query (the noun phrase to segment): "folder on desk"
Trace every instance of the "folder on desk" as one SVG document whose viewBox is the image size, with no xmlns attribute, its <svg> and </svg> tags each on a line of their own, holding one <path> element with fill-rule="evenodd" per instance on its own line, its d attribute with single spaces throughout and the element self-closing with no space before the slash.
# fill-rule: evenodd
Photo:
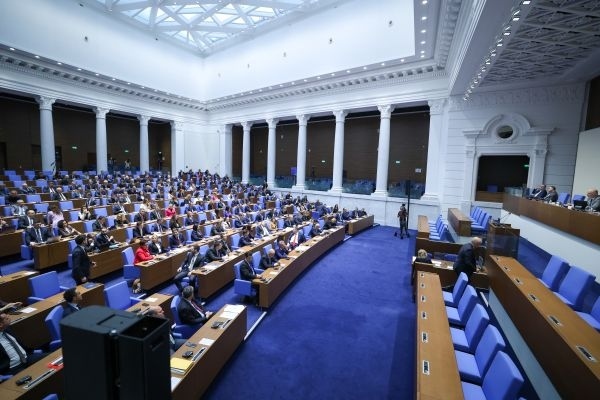
<svg viewBox="0 0 600 400">
<path fill-rule="evenodd" d="M 193 362 L 190 360 L 183 359 L 174 357 L 176 358 L 171 358 L 170 363 L 171 370 L 176 373 L 178 373 L 182 374 L 186 372 L 192 364 Z"/>
</svg>

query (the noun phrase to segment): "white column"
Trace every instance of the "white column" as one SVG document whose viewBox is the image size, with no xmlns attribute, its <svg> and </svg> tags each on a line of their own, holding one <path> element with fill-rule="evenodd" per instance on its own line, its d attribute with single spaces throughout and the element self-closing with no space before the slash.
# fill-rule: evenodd
<svg viewBox="0 0 600 400">
<path fill-rule="evenodd" d="M 333 172 L 333 178 L 332 187 L 330 192 L 342 193 L 343 189 L 342 185 L 343 183 L 343 170 L 344 148 L 344 125 L 347 112 L 341 110 L 332 112 L 336 118 L 336 123 L 334 145 Z"/>
<path fill-rule="evenodd" d="M 441 192 L 442 176 L 442 171 L 438 168 L 443 168 L 443 163 L 439 161 L 442 159 L 440 143 L 442 142 L 443 124 L 443 114 L 446 103 L 446 99 L 441 99 L 428 102 L 430 109 L 430 118 L 426 174 L 425 193 L 420 199 L 439 202 L 439 193 Z"/>
<path fill-rule="evenodd" d="M 391 105 L 381 105 L 377 107 L 380 112 L 380 126 L 379 133 L 378 156 L 377 165 L 376 188 L 375 192 L 372 194 L 375 196 L 387 196 L 388 173 L 389 165 L 390 128 L 391 111 L 395 108 Z"/>
<path fill-rule="evenodd" d="M 149 171 L 149 149 L 148 128 L 149 116 L 139 115 L 138 119 L 140 123 L 140 146 L 139 150 L 140 154 L 140 166 L 139 170 L 143 173 Z"/>
<path fill-rule="evenodd" d="M 227 176 L 231 177 L 232 175 L 232 124 L 226 124 L 219 129 L 220 150 L 219 165 L 219 173 L 221 177 Z"/>
<path fill-rule="evenodd" d="M 35 100 L 38 102 L 40 111 L 40 143 L 41 147 L 42 169 L 44 171 L 54 171 L 56 166 L 54 134 L 53 127 L 53 123 L 52 106 L 56 99 L 41 96 Z"/>
<path fill-rule="evenodd" d="M 270 189 L 276 187 L 275 175 L 276 165 L 276 127 L 279 120 L 274 118 L 270 118 L 266 120 L 268 127 L 268 147 L 267 151 L 268 155 L 267 162 L 267 183 Z"/>
<path fill-rule="evenodd" d="M 242 183 L 246 185 L 249 181 L 250 175 L 250 133 L 252 122 L 243 121 L 241 124 L 243 128 L 243 148 L 242 171 Z"/>
<path fill-rule="evenodd" d="M 183 123 L 180 121 L 171 121 L 171 176 L 177 176 L 178 172 L 184 169 L 185 159 L 185 147 L 183 129 Z"/>
<path fill-rule="evenodd" d="M 296 185 L 293 186 L 293 189 L 298 190 L 303 190 L 307 187 L 305 185 L 306 163 L 306 154 L 307 132 L 307 123 L 310 118 L 311 117 L 307 115 L 302 114 L 295 116 L 299 123 L 298 137 L 297 150 L 296 173 Z"/>
<path fill-rule="evenodd" d="M 94 110 L 96 117 L 96 164 L 98 175 L 103 171 L 108 171 L 107 158 L 107 143 L 106 120 L 106 115 L 109 111 L 109 109 L 97 107 Z"/>
</svg>

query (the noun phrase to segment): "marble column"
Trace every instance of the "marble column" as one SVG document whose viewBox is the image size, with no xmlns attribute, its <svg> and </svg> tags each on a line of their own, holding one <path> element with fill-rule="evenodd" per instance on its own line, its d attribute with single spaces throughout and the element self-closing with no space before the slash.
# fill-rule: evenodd
<svg viewBox="0 0 600 400">
<path fill-rule="evenodd" d="M 251 127 L 254 123 L 245 121 L 241 123 L 243 130 L 243 148 L 242 171 L 242 184 L 248 184 L 250 179 L 250 159 L 251 155 L 250 142 L 250 133 Z"/>
<path fill-rule="evenodd" d="M 103 171 L 108 171 L 107 154 L 107 142 L 106 119 L 106 115 L 110 109 L 97 107 L 94 110 L 96 117 L 96 168 L 98 175 Z"/>
<path fill-rule="evenodd" d="M 380 113 L 380 123 L 378 149 L 377 169 L 376 182 L 376 189 L 372 196 L 380 196 L 385 197 L 388 193 L 387 189 L 388 183 L 389 158 L 390 142 L 390 127 L 391 113 L 394 108 L 392 105 L 379 105 L 378 109 Z"/>
<path fill-rule="evenodd" d="M 270 118 L 266 120 L 268 127 L 268 145 L 267 154 L 268 152 L 267 161 L 267 183 L 270 189 L 276 187 L 275 175 L 276 165 L 276 155 L 277 151 L 276 144 L 276 127 L 279 120 L 274 118 Z"/>
<path fill-rule="evenodd" d="M 140 154 L 140 164 L 139 169 L 141 173 L 148 172 L 149 170 L 149 151 L 148 128 L 149 116 L 139 115 L 138 119 L 140 123 L 140 145 L 139 150 Z"/>
<path fill-rule="evenodd" d="M 425 192 L 421 199 L 423 200 L 439 202 L 439 195 L 441 192 L 441 188 L 443 172 L 444 164 L 442 161 L 443 157 L 440 153 L 441 149 L 440 145 L 443 138 L 443 114 L 446 103 L 446 99 L 433 100 L 428 102 L 430 109 L 430 118 L 426 175 Z"/>
<path fill-rule="evenodd" d="M 227 176 L 232 177 L 232 132 L 233 124 L 224 124 L 219 130 L 220 151 L 219 164 L 219 173 L 221 177 Z"/>
<path fill-rule="evenodd" d="M 53 125 L 52 105 L 57 99 L 41 96 L 35 100 L 38 102 L 40 111 L 40 138 L 42 166 L 42 171 L 56 171 L 56 158 Z"/>
<path fill-rule="evenodd" d="M 305 183 L 306 167 L 306 157 L 307 135 L 307 124 L 310 116 L 303 114 L 295 116 L 299 123 L 298 137 L 297 150 L 296 173 L 296 183 L 293 187 L 293 189 L 298 190 L 304 190 L 306 187 Z"/>
<path fill-rule="evenodd" d="M 178 172 L 184 169 L 185 157 L 185 147 L 183 129 L 183 123 L 180 121 L 171 121 L 171 176 L 177 176 Z"/>
<path fill-rule="evenodd" d="M 343 185 L 343 171 L 344 149 L 344 131 L 345 117 L 347 116 L 347 112 L 342 110 L 338 110 L 333 112 L 336 118 L 336 122 L 334 144 L 333 173 L 332 187 L 330 192 L 341 193 L 343 190 L 342 183 Z"/>
</svg>

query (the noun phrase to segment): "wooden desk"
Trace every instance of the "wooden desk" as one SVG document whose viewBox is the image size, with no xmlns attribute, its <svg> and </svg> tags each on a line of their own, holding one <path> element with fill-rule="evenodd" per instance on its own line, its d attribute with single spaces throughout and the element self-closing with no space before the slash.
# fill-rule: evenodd
<svg viewBox="0 0 600 400">
<path fill-rule="evenodd" d="M 455 208 L 448 208 L 447 218 L 450 224 L 453 228 L 456 233 L 460 236 L 471 236 L 471 219 L 467 216 L 462 213 L 459 209 Z"/>
<path fill-rule="evenodd" d="M 1 384 L 0 398 L 4 400 L 18 399 L 21 400 L 39 400 L 52 393 L 56 393 L 60 397 L 64 394 L 63 379 L 63 369 L 57 365 L 62 364 L 62 350 L 58 349 Z M 32 376 L 32 380 L 27 384 L 19 386 L 15 382 L 26 375 Z M 50 363 L 54 363 L 58 366 L 54 368 L 48 367 Z"/>
<path fill-rule="evenodd" d="M 430 230 L 428 218 L 427 217 L 423 215 L 419 215 L 418 217 L 417 228 L 417 233 L 416 237 L 419 238 L 429 239 L 430 234 Z"/>
<path fill-rule="evenodd" d="M 62 292 L 26 307 L 25 310 L 31 310 L 31 312 L 24 312 L 18 315 L 9 315 L 11 322 L 11 331 L 25 347 L 32 349 L 38 348 L 50 342 L 50 336 L 44 322 L 46 317 L 53 308 L 64 303 L 63 294 Z M 105 285 L 101 284 L 97 284 L 93 287 L 88 289 L 81 285 L 77 287 L 82 296 L 81 306 L 83 307 L 94 304 L 101 305 L 105 305 L 103 290 Z"/>
<path fill-rule="evenodd" d="M 600 230 L 596 228 L 600 225 L 600 213 L 594 213 L 571 210 L 563 207 L 532 200 L 521 197 L 513 196 L 505 194 L 504 199 L 503 208 L 511 213 L 533 219 L 543 224 L 550 226 L 598 245 L 600 245 Z"/>
<path fill-rule="evenodd" d="M 122 255 L 122 251 L 126 249 L 130 245 L 119 242 L 118 247 L 109 249 L 99 253 L 90 253 L 89 256 L 91 261 L 96 263 L 95 267 L 90 268 L 90 279 L 94 279 L 98 277 L 106 275 L 112 272 L 120 270 L 123 266 Z"/>
<path fill-rule="evenodd" d="M 135 304 L 130 307 L 126 309 L 126 311 L 140 313 L 145 313 L 150 306 L 159 306 L 163 309 L 164 314 L 170 321 L 174 321 L 170 306 L 173 297 L 174 296 L 160 293 L 155 293 L 148 297 L 141 300 Z"/>
<path fill-rule="evenodd" d="M 233 252 L 222 262 L 212 262 L 191 272 L 197 277 L 198 283 L 198 295 L 202 298 L 206 299 L 233 281 L 235 277 L 233 266 L 238 262 L 243 260 L 246 252 L 251 252 L 260 251 L 268 244 L 273 244 L 278 236 L 272 234 L 271 237 L 261 240 L 256 241 L 253 245 L 241 248 Z M 283 234 L 287 231 L 280 231 L 279 234 Z"/>
<path fill-rule="evenodd" d="M 178 378 L 182 380 L 172 389 L 172 400 L 179 400 L 200 399 L 204 393 L 225 364 L 243 341 L 246 333 L 247 321 L 247 312 L 245 306 L 237 306 L 225 305 L 203 326 L 187 341 L 199 344 L 193 350 L 184 345 L 174 353 L 172 358 L 180 358 L 185 351 L 192 350 L 195 354 L 203 348 L 207 348 L 202 354 L 183 375 L 172 373 L 172 378 Z M 212 329 L 211 325 L 218 321 L 229 321 L 225 328 Z M 202 339 L 208 339 L 214 341 L 211 345 L 201 344 Z M 240 310 L 235 313 L 229 310 Z"/>
<path fill-rule="evenodd" d="M 172 279 L 176 274 L 178 269 L 181 265 L 185 258 L 189 249 L 188 247 L 183 247 L 172 251 L 169 255 L 161 255 L 153 260 L 140 263 L 136 265 L 140 270 L 140 279 L 142 289 L 147 290 L 151 289 L 159 285 Z"/>
<path fill-rule="evenodd" d="M 462 245 L 458 243 L 446 242 L 429 240 L 429 238 L 417 237 L 415 241 L 415 249 L 414 253 L 416 256 L 418 249 L 423 249 L 429 253 L 433 254 L 437 252 L 441 253 L 458 254 L 459 251 Z"/>
<path fill-rule="evenodd" d="M 512 228 L 510 224 L 500 224 L 490 221 L 488 225 L 487 240 L 487 245 L 488 253 L 494 255 L 501 255 L 516 258 L 518 257 L 518 247 L 519 245 L 520 229 Z"/>
<path fill-rule="evenodd" d="M 416 376 L 415 399 L 460 399 L 464 398 L 453 346 L 440 283 L 438 275 L 418 271 L 416 282 L 417 290 L 416 353 Z"/>
<path fill-rule="evenodd" d="M 23 230 L 16 230 L 9 233 L 4 233 L 0 234 L 0 257 L 3 257 L 16 254 L 20 254 L 20 247 L 23 243 L 22 234 Z"/>
<path fill-rule="evenodd" d="M 585 397 L 589 393 L 600 393 L 600 334 L 582 319 L 515 259 L 501 256 L 489 256 L 486 263 L 492 291 L 498 299 L 520 334 L 561 397 L 567 399 Z M 578 347 L 584 347 L 595 360 L 591 362 Z"/>
<path fill-rule="evenodd" d="M 415 257 L 413 257 L 412 269 L 412 277 L 411 282 L 414 286 L 414 279 L 418 272 L 424 272 L 437 274 L 439 277 L 441 286 L 444 288 L 450 287 L 454 285 L 458 277 L 456 273 L 453 269 L 453 262 L 442 260 L 432 260 L 433 264 L 414 262 Z M 489 287 L 489 279 L 484 267 L 481 271 L 473 273 L 470 279 L 470 284 L 478 288 L 487 290 Z M 416 293 L 416 287 L 413 287 L 413 293 Z"/>
<path fill-rule="evenodd" d="M 44 244 L 32 244 L 31 248 L 33 252 L 34 260 L 34 268 L 37 270 L 41 270 L 49 268 L 59 264 L 66 263 L 69 252 L 68 242 L 73 238 L 63 238 L 56 242 Z"/>
<path fill-rule="evenodd" d="M 6 302 L 21 302 L 26 305 L 30 292 L 28 279 L 39 274 L 35 271 L 20 271 L 8 275 L 0 276 L 0 287 L 1 299 Z"/>
<path fill-rule="evenodd" d="M 343 241 L 345 234 L 344 227 L 338 227 L 327 235 L 315 237 L 310 239 L 291 252 L 288 256 L 293 257 L 288 260 L 280 260 L 280 265 L 277 269 L 269 268 L 261 275 L 267 279 L 267 282 L 258 279 L 253 281 L 258 285 L 259 301 L 259 306 L 265 308 L 270 307 L 292 282 L 319 257 L 334 246 Z"/>
<path fill-rule="evenodd" d="M 374 215 L 364 217 L 350 220 L 347 225 L 347 230 L 348 234 L 352 235 L 357 233 L 374 225 Z"/>
</svg>

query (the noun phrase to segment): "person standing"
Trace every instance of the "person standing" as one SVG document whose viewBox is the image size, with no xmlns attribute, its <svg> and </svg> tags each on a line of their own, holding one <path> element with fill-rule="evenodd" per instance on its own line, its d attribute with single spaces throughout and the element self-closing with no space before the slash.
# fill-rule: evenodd
<svg viewBox="0 0 600 400">
<path fill-rule="evenodd" d="M 96 265 L 96 262 L 91 262 L 89 257 L 86 251 L 83 246 L 86 239 L 86 235 L 80 235 L 75 238 L 76 246 L 72 253 L 72 276 L 75 281 L 78 285 L 87 282 L 89 278 L 90 274 L 90 268 Z"/>
<path fill-rule="evenodd" d="M 465 272 L 469 278 L 477 269 L 477 250 L 482 244 L 482 239 L 478 237 L 473 237 L 470 242 L 463 245 L 459 251 L 457 258 L 453 266 L 453 268 L 457 275 L 460 275 L 461 272 Z"/>
<path fill-rule="evenodd" d="M 409 235 L 407 228 L 408 222 L 408 215 L 406 207 L 404 203 L 403 202 L 398 212 L 397 216 L 399 220 L 400 234 L 401 239 L 405 238 L 403 237 L 405 233 L 408 239 Z"/>
</svg>

